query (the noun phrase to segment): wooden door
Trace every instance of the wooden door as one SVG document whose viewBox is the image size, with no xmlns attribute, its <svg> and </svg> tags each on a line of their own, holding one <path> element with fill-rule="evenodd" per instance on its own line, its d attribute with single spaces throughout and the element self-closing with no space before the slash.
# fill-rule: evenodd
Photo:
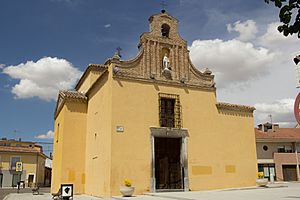
<svg viewBox="0 0 300 200">
<path fill-rule="evenodd" d="M 181 160 L 181 138 L 155 138 L 155 171 L 156 185 L 156 189 L 160 190 L 164 190 L 183 189 L 182 168 L 180 160 Z"/>
<path fill-rule="evenodd" d="M 297 181 L 297 176 L 296 165 L 283 165 L 282 167 L 283 173 L 283 177 L 284 181 Z"/>
</svg>

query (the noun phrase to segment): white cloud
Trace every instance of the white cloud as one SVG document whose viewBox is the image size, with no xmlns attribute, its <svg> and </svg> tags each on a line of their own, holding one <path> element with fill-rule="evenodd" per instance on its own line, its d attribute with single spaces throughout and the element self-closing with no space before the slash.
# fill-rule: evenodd
<svg viewBox="0 0 300 200">
<path fill-rule="evenodd" d="M 106 28 L 110 28 L 111 26 L 111 24 L 107 24 L 103 26 Z"/>
<path fill-rule="evenodd" d="M 277 28 L 280 24 L 279 22 L 276 22 L 268 24 L 266 32 L 263 35 L 258 38 L 258 42 L 259 44 L 272 49 L 282 51 L 287 49 L 293 48 L 299 51 L 300 40 L 294 35 L 286 37 L 281 34 L 277 29 Z"/>
<path fill-rule="evenodd" d="M 82 73 L 69 62 L 67 60 L 63 59 L 48 57 L 44 57 L 37 61 L 28 61 L 15 66 L 9 66 L 4 68 L 3 72 L 11 77 L 11 78 L 20 80 L 18 84 L 14 85 L 12 88 L 12 92 L 16 98 L 27 98 L 38 97 L 41 99 L 48 101 L 52 100 L 56 100 L 58 91 L 60 90 L 73 88 L 77 80 L 78 80 Z"/>
<path fill-rule="evenodd" d="M 5 66 L 5 64 L 0 64 L 0 69 L 3 69 Z"/>
<path fill-rule="evenodd" d="M 192 60 L 195 65 L 201 68 L 207 67 L 211 69 L 216 76 L 216 82 L 218 88 L 222 88 L 232 86 L 240 86 L 250 81 L 266 74 L 268 74 L 268 66 L 272 61 L 276 54 L 269 52 L 268 49 L 260 47 L 255 47 L 252 43 L 248 43 L 237 40 L 236 39 L 225 41 L 218 39 L 214 40 L 195 40 L 189 48 L 190 50 L 190 55 Z"/>
<path fill-rule="evenodd" d="M 51 130 L 49 130 L 46 134 L 42 134 L 35 136 L 35 138 L 40 139 L 52 139 L 54 136 L 54 132 Z"/>
<path fill-rule="evenodd" d="M 272 119 L 273 123 L 279 123 L 281 127 L 293 127 L 297 124 L 296 123 L 293 111 L 294 103 L 294 99 L 289 98 L 285 99 L 281 99 L 270 103 L 258 103 L 254 105 L 256 109 L 255 115 L 257 119 L 257 121 L 259 121 L 262 123 L 269 121 L 270 123 L 270 119 L 269 115 L 272 115 Z"/>
<path fill-rule="evenodd" d="M 244 22 L 242 22 L 238 21 L 233 24 L 227 24 L 227 28 L 228 32 L 232 32 L 234 31 L 239 33 L 240 34 L 239 37 L 235 38 L 241 41 L 249 41 L 255 38 L 258 31 L 256 26 L 256 22 L 252 20 L 248 20 Z"/>
</svg>

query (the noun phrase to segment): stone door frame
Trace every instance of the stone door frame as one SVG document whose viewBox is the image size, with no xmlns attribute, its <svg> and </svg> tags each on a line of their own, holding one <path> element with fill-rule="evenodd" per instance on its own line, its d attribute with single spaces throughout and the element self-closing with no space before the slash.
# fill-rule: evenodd
<svg viewBox="0 0 300 200">
<path fill-rule="evenodd" d="M 181 165 L 183 168 L 183 190 L 185 191 L 189 191 L 189 187 L 188 168 L 188 155 L 187 151 L 188 137 L 188 133 L 187 129 L 170 128 L 162 127 L 150 127 L 150 131 L 151 157 L 151 167 L 150 172 L 151 170 L 150 177 L 150 192 L 156 192 L 156 188 L 155 167 L 155 147 L 154 143 L 155 141 L 155 137 L 170 138 L 181 138 L 181 156 L 180 154 Z"/>
</svg>

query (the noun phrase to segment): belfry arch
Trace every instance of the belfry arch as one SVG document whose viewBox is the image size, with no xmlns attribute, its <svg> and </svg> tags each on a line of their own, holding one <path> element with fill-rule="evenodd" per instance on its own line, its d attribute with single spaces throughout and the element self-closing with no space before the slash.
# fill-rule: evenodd
<svg viewBox="0 0 300 200">
<path fill-rule="evenodd" d="M 161 33 L 163 37 L 169 37 L 170 27 L 168 24 L 162 24 L 161 29 Z"/>
</svg>

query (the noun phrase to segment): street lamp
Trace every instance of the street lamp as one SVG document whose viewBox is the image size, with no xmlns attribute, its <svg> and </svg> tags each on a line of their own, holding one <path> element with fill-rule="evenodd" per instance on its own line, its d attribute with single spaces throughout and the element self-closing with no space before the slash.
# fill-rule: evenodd
<svg viewBox="0 0 300 200">
<path fill-rule="evenodd" d="M 295 64 L 297 65 L 300 61 L 300 55 L 299 55 L 295 57 L 294 60 Z"/>
</svg>

